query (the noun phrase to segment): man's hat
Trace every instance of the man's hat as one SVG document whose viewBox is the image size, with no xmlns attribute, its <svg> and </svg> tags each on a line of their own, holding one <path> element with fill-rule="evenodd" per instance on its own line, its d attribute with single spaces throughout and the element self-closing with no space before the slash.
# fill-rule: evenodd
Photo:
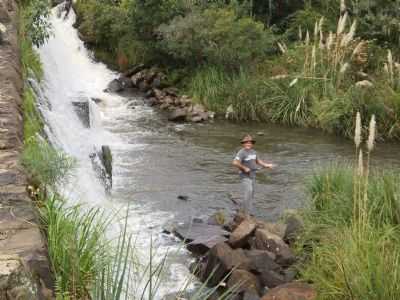
<svg viewBox="0 0 400 300">
<path fill-rule="evenodd" d="M 247 142 L 250 142 L 254 144 L 256 143 L 255 139 L 254 141 L 251 135 L 248 134 L 244 136 L 240 143 L 243 144 Z"/>
</svg>

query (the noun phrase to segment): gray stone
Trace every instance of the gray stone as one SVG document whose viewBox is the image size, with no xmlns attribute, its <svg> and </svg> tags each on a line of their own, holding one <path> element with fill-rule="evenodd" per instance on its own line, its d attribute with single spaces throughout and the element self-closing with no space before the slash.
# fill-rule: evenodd
<svg viewBox="0 0 400 300">
<path fill-rule="evenodd" d="M 246 291 L 249 292 L 254 292 L 252 293 L 259 294 L 261 291 L 261 285 L 257 277 L 253 274 L 245 270 L 238 269 L 234 270 L 233 270 L 229 277 L 227 284 L 228 289 L 234 290 L 236 294 L 243 293 Z"/>
<path fill-rule="evenodd" d="M 125 89 L 134 87 L 132 82 L 130 78 L 124 76 L 120 76 L 118 79 L 119 82 L 121 83 L 122 89 Z"/>
<path fill-rule="evenodd" d="M 112 160 L 113 162 L 111 150 L 109 146 L 105 145 L 104 144 L 101 148 L 101 154 L 102 152 L 101 158 L 102 162 L 107 173 L 110 178 L 112 178 Z"/>
<path fill-rule="evenodd" d="M 122 91 L 124 88 L 122 84 L 118 79 L 113 79 L 108 85 L 105 91 L 108 92 L 112 93 L 116 93 Z"/>
<path fill-rule="evenodd" d="M 228 240 L 226 237 L 219 235 L 213 235 L 215 236 L 204 237 L 200 237 L 187 244 L 187 249 L 191 252 L 198 255 L 203 255 L 207 253 L 210 249 L 219 243 L 224 242 Z"/>
<path fill-rule="evenodd" d="M 182 122 L 186 120 L 187 113 L 186 109 L 182 108 L 176 108 L 169 114 L 168 119 L 169 121 L 178 122 Z"/>
<path fill-rule="evenodd" d="M 299 216 L 297 215 L 290 215 L 285 221 L 286 225 L 286 229 L 284 235 L 284 240 L 289 243 L 293 243 L 299 236 L 302 232 L 304 228 L 304 226 L 303 222 Z"/>
<path fill-rule="evenodd" d="M 248 242 L 249 237 L 252 235 L 256 228 L 256 224 L 253 222 L 247 219 L 248 220 L 245 220 L 234 230 L 230 236 L 229 240 L 229 244 L 234 248 L 238 248 L 246 246 Z"/>
</svg>

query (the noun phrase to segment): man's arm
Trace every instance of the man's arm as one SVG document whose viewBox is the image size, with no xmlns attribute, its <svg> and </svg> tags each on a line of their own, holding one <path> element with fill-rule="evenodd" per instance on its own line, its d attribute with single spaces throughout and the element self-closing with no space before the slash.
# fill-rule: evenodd
<svg viewBox="0 0 400 300">
<path fill-rule="evenodd" d="M 265 168 L 273 169 L 275 166 L 275 164 L 269 163 L 264 162 L 264 161 L 257 158 L 256 161 L 257 164 L 260 165 Z"/>
<path fill-rule="evenodd" d="M 233 165 L 245 173 L 249 173 L 251 171 L 250 168 L 247 167 L 242 164 L 238 159 L 234 159 L 232 163 Z"/>
</svg>

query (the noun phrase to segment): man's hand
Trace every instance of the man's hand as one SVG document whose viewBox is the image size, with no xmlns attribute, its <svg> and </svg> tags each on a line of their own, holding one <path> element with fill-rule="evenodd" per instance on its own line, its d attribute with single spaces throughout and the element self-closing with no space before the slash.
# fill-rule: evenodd
<svg viewBox="0 0 400 300">
<path fill-rule="evenodd" d="M 243 172 L 249 174 L 251 171 L 251 169 L 247 167 L 243 167 Z"/>
<path fill-rule="evenodd" d="M 264 165 L 265 168 L 274 169 L 276 166 L 276 164 L 269 163 Z"/>
</svg>

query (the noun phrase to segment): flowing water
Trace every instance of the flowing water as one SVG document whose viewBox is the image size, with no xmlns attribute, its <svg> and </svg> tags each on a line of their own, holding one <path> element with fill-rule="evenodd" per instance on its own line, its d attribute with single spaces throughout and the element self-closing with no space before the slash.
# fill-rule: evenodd
<svg viewBox="0 0 400 300">
<path fill-rule="evenodd" d="M 67 19 L 58 18 L 54 10 L 52 17 L 53 35 L 45 46 L 39 50 L 46 77 L 42 86 L 48 105 L 42 105 L 49 135 L 52 142 L 77 160 L 78 166 L 70 183 L 62 188 L 64 193 L 71 203 L 83 203 L 113 211 L 129 207 L 129 230 L 137 236 L 136 244 L 141 256 L 146 257 L 152 236 L 160 257 L 169 250 L 170 254 L 166 268 L 166 278 L 159 291 L 159 297 L 178 289 L 187 275 L 188 255 L 175 240 L 161 233 L 163 225 L 171 221 L 182 222 L 194 217 L 205 218 L 218 210 L 223 210 L 228 213 L 235 209 L 232 199 L 240 197 L 237 172 L 231 167 L 232 158 L 239 147 L 238 141 L 243 134 L 263 132 L 257 139 L 256 149 L 262 159 L 278 164 L 275 170 L 259 172 L 256 190 L 255 210 L 257 215 L 269 220 L 275 220 L 285 209 L 301 207 L 304 203 L 304 180 L 316 166 L 336 160 L 352 160 L 355 151 L 349 141 L 310 130 L 278 127 L 262 124 L 236 124 L 221 121 L 205 124 L 169 124 L 163 115 L 152 108 L 146 106 L 139 96 L 120 96 L 101 92 L 109 82 L 118 75 L 102 64 L 94 61 L 91 54 L 79 39 L 76 31 L 72 26 L 75 18 L 72 11 Z M 103 183 L 94 169 L 89 155 L 103 145 L 109 145 L 113 155 L 113 186 L 109 193 L 105 191 Z M 375 164 L 390 167 L 399 165 L 399 145 L 378 146 L 373 158 Z M 98 98 L 102 100 L 98 105 L 90 100 L 91 127 L 86 129 L 75 112 L 71 101 L 81 101 L 90 98 Z M 188 196 L 187 202 L 177 199 L 178 194 Z"/>
</svg>

